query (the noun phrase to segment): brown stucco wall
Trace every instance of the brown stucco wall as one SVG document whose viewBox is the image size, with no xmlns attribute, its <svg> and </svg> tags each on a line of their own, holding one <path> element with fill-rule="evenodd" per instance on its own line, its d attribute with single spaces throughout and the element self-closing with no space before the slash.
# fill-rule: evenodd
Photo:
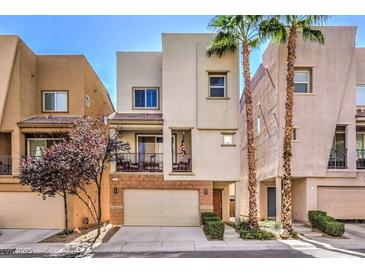
<svg viewBox="0 0 365 274">
<path fill-rule="evenodd" d="M 81 55 L 36 55 L 18 36 L 0 36 L 0 63 L 0 109 L 0 132 L 11 134 L 11 146 L 5 149 L 10 150 L 13 160 L 13 170 L 12 175 L 0 176 L 0 192 L 19 192 L 30 191 L 21 185 L 16 177 L 18 172 L 19 162 L 26 153 L 25 133 L 58 132 L 66 132 L 67 128 L 48 127 L 44 128 L 29 127 L 20 129 L 16 123 L 35 115 L 71 116 L 92 115 L 102 113 L 106 115 L 111 114 L 114 110 L 106 89 L 85 57 Z M 67 90 L 69 94 L 69 109 L 67 113 L 42 113 L 42 90 Z M 69 197 L 69 215 L 70 227 L 82 226 L 82 218 L 88 216 L 87 207 L 74 197 Z M 109 180 L 107 171 L 103 179 L 104 189 L 102 196 L 105 203 L 103 203 L 103 221 L 109 220 Z M 87 93 L 91 98 L 91 108 L 85 107 L 85 97 Z M 95 196 L 95 188 L 90 185 L 90 192 Z M 4 100 L 3 107 L 1 104 Z"/>
</svg>

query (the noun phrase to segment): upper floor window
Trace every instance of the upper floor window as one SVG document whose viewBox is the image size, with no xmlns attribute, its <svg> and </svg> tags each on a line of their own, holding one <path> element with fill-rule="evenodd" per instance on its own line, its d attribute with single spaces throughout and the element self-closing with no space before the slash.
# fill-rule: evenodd
<svg viewBox="0 0 365 274">
<path fill-rule="evenodd" d="M 214 98 L 222 98 L 227 96 L 226 91 L 226 74 L 209 74 L 209 97 Z"/>
<path fill-rule="evenodd" d="M 67 112 L 68 110 L 68 92 L 66 91 L 43 91 L 43 112 Z"/>
<path fill-rule="evenodd" d="M 311 85 L 310 87 L 311 81 L 311 70 L 309 69 L 295 69 L 294 81 L 295 87 L 295 92 L 298 93 L 310 93 L 311 91 Z"/>
<path fill-rule="evenodd" d="M 158 88 L 137 88 L 133 89 L 133 107 L 137 109 L 158 109 L 159 107 L 159 92 Z"/>
<path fill-rule="evenodd" d="M 356 88 L 356 105 L 365 105 L 365 85 L 357 85 Z"/>
</svg>

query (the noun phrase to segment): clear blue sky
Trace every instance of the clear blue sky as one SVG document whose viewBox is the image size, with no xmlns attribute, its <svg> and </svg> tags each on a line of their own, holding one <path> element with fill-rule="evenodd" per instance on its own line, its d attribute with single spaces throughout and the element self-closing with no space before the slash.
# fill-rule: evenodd
<svg viewBox="0 0 365 274">
<path fill-rule="evenodd" d="M 108 90 L 114 103 L 116 96 L 116 51 L 161 51 L 161 33 L 166 32 L 208 32 L 207 25 L 212 16 L 0 16 L 0 34 L 15 34 L 21 37 L 36 54 L 84 54 L 96 71 Z M 334 16 L 328 21 L 327 25 L 351 25 L 358 26 L 357 41 L 357 46 L 365 48 L 365 16 Z M 252 72 L 255 72 L 261 61 L 261 55 L 265 46 L 252 53 Z"/>
</svg>

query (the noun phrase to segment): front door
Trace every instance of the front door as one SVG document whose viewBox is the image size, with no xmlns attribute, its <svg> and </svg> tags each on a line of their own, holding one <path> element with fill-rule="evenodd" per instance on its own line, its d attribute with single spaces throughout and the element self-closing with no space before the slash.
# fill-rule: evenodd
<svg viewBox="0 0 365 274">
<path fill-rule="evenodd" d="M 222 220 L 222 191 L 218 189 L 214 189 L 213 192 L 213 210 Z"/>
<path fill-rule="evenodd" d="M 276 218 L 276 187 L 268 187 L 267 190 L 267 202 L 268 208 L 267 213 L 268 211 L 267 216 L 269 218 Z"/>
</svg>

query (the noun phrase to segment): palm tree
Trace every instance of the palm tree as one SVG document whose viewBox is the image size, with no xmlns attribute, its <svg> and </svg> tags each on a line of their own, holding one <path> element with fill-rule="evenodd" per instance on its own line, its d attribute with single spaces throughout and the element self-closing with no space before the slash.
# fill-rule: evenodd
<svg viewBox="0 0 365 274">
<path fill-rule="evenodd" d="M 295 86 L 294 83 L 294 65 L 296 57 L 296 50 L 298 34 L 302 36 L 303 39 L 308 39 L 313 42 L 319 42 L 320 44 L 324 44 L 324 37 L 321 31 L 317 29 L 313 29 L 311 26 L 323 24 L 329 16 L 293 15 L 288 15 L 286 16 L 273 16 L 269 19 L 261 23 L 260 30 L 261 34 L 265 36 L 270 36 L 280 43 L 287 43 L 287 78 L 285 113 L 285 124 L 283 146 L 283 166 L 284 172 L 283 176 L 282 203 L 282 221 L 284 234 L 289 234 L 292 230 L 292 187 L 291 168 L 292 148 L 291 144 L 293 128 L 293 98 Z"/>
<path fill-rule="evenodd" d="M 246 115 L 247 137 L 247 149 L 248 171 L 249 208 L 249 224 L 252 229 L 258 227 L 257 208 L 257 191 L 256 168 L 256 159 L 255 154 L 253 109 L 252 97 L 250 85 L 251 78 L 250 73 L 250 51 L 258 46 L 261 41 L 259 30 L 259 26 L 264 17 L 262 16 L 216 16 L 211 21 L 209 25 L 211 29 L 218 33 L 208 48 L 207 52 L 208 56 L 217 55 L 220 57 L 228 51 L 234 51 L 241 47 L 241 52 L 243 59 L 243 72 L 245 87 L 244 86 Z"/>
</svg>

